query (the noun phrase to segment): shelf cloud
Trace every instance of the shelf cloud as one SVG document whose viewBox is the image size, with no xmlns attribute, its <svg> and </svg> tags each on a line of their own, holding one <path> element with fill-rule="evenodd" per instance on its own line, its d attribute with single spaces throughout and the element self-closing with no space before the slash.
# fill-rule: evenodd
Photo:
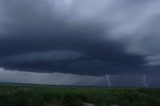
<svg viewBox="0 0 160 106">
<path fill-rule="evenodd" d="M 159 47 L 160 33 L 159 29 L 160 25 L 160 11 L 159 7 L 160 1 L 140 0 L 142 1 L 136 0 L 132 1 L 128 0 L 77 0 L 26 0 L 17 0 L 11 1 L 1 0 L 0 3 L 0 66 L 7 69 L 12 69 L 22 71 L 47 72 L 61 72 L 66 73 L 87 74 L 100 75 L 106 73 L 135 73 L 139 72 L 142 73 L 149 71 L 158 71 L 160 68 L 160 51 Z"/>
</svg>

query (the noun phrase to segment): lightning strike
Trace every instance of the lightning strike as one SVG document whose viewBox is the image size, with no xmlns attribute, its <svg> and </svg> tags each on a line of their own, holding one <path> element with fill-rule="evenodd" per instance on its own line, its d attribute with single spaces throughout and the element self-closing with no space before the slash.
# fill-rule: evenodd
<svg viewBox="0 0 160 106">
<path fill-rule="evenodd" d="M 105 75 L 105 77 L 108 87 L 111 87 L 111 83 L 109 77 L 109 75 Z"/>
<path fill-rule="evenodd" d="M 146 78 L 146 75 L 143 75 L 143 81 L 142 82 L 145 88 L 146 87 L 147 89 L 148 86 Z"/>
</svg>

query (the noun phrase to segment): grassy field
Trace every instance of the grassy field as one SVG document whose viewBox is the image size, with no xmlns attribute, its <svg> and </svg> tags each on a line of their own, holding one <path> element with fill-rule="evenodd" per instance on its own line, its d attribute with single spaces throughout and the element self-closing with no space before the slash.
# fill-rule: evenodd
<svg viewBox="0 0 160 106">
<path fill-rule="evenodd" d="M 83 103 L 91 103 L 96 105 L 94 106 L 110 106 L 114 104 L 118 106 L 160 106 L 160 89 L 119 89 L 99 88 L 87 88 L 83 87 L 78 88 L 70 87 L 57 87 L 37 86 L 28 86 L 4 85 L 0 85 L 0 106 L 83 106 Z"/>
</svg>

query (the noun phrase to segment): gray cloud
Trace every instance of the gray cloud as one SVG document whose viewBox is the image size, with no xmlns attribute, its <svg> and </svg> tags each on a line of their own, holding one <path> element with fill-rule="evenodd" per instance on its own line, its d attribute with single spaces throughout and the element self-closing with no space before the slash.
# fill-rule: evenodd
<svg viewBox="0 0 160 106">
<path fill-rule="evenodd" d="M 153 61 L 150 57 L 157 57 L 159 54 L 158 43 L 159 45 L 159 32 L 158 28 L 160 24 L 159 21 L 159 1 L 155 1 L 143 0 L 139 1 L 137 0 L 133 1 L 125 0 L 120 1 L 116 0 L 77 0 L 45 0 L 47 1 L 39 0 L 32 1 L 30 0 L 21 0 L 8 1 L 2 0 L 0 4 L 4 5 L 1 8 L 0 15 L 2 16 L 0 19 L 0 66 L 5 68 L 22 70 L 26 71 L 47 72 L 51 72 L 55 71 L 59 72 L 85 74 L 98 74 L 122 72 L 143 72 L 147 70 L 159 70 L 159 59 Z M 157 64 L 154 66 L 149 64 Z"/>
</svg>

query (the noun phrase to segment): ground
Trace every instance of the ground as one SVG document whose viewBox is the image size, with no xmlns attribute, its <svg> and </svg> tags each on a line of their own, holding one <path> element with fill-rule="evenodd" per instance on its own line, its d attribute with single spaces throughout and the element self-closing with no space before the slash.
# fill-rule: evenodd
<svg viewBox="0 0 160 106">
<path fill-rule="evenodd" d="M 51 86 L 31 85 L 0 85 L 0 106 L 82 106 L 86 105 L 91 106 L 160 106 L 160 89 L 155 89 L 135 88 L 109 88 L 89 87 L 73 87 L 63 86 L 59 87 L 55 86 Z"/>
</svg>

